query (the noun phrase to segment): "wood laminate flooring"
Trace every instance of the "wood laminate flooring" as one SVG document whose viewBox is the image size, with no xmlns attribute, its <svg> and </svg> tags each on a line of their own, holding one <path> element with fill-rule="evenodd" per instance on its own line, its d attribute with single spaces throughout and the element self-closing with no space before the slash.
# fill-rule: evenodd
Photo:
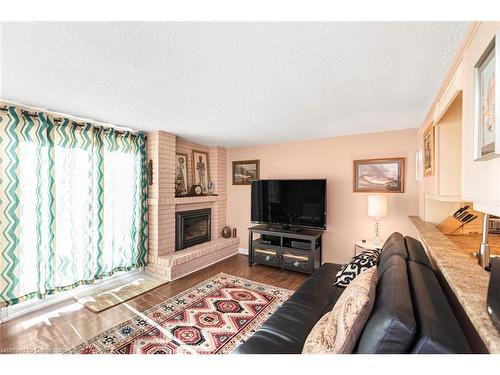
<svg viewBox="0 0 500 375">
<path fill-rule="evenodd" d="M 100 313 L 93 313 L 72 299 L 57 304 L 25 315 L 7 322 L 0 325 L 0 353 L 61 353 L 132 317 L 145 310 L 164 301 L 173 296 L 221 272 L 263 283 L 292 290 L 296 290 L 309 275 L 260 265 L 248 266 L 248 258 L 244 255 L 238 254 L 194 273 L 159 287 Z"/>
</svg>

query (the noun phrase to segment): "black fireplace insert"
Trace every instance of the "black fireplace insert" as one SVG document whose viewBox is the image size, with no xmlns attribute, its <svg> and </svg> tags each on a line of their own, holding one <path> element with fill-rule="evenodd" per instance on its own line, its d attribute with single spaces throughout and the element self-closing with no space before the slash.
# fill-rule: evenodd
<svg viewBox="0 0 500 375">
<path fill-rule="evenodd" d="M 199 244 L 210 241 L 211 239 L 211 208 L 203 209 L 178 212 L 176 214 L 176 251 L 180 250 Z"/>
</svg>

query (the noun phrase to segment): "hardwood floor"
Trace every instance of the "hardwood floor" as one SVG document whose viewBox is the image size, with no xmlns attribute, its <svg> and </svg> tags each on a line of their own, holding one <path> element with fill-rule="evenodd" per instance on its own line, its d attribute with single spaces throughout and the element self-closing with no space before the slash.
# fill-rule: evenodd
<svg viewBox="0 0 500 375">
<path fill-rule="evenodd" d="M 85 308 L 72 299 L 23 316 L 0 325 L 0 353 L 44 353 L 48 352 L 57 353 L 63 352 L 79 344 L 153 306 L 221 272 L 259 282 L 293 290 L 297 289 L 309 275 L 257 265 L 249 269 L 246 256 L 239 254 L 177 280 L 166 284 L 114 307 L 96 314 Z"/>
</svg>

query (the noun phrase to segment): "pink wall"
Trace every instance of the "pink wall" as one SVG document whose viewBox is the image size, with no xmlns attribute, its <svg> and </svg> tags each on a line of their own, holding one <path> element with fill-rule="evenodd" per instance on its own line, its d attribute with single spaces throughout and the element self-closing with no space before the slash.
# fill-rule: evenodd
<svg viewBox="0 0 500 375">
<path fill-rule="evenodd" d="M 367 217 L 367 193 L 352 193 L 353 168 L 352 161 L 356 159 L 366 159 L 384 157 L 406 157 L 405 193 L 401 194 L 388 194 L 388 216 L 381 221 L 383 238 L 396 231 L 415 236 L 414 227 L 409 223 L 408 215 L 418 215 L 418 197 L 415 176 L 415 155 L 417 147 L 417 129 L 393 131 L 356 135 L 280 144 L 232 148 L 227 148 L 227 192 L 228 196 L 227 215 L 227 222 L 229 226 L 237 228 L 242 248 L 247 248 L 247 229 L 250 225 L 250 187 L 232 185 L 232 161 L 256 159 L 260 159 L 260 178 L 327 178 L 327 228 L 324 232 L 323 241 L 323 261 L 342 263 L 353 257 L 355 241 L 365 238 L 371 239 L 373 235 L 373 220 Z"/>
</svg>

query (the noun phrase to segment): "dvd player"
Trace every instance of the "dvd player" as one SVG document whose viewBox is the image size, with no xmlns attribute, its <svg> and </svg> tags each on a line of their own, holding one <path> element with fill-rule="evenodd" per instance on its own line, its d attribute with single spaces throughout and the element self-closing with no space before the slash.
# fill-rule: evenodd
<svg viewBox="0 0 500 375">
<path fill-rule="evenodd" d="M 304 250 L 310 250 L 311 248 L 311 243 L 309 242 L 295 241 L 291 241 L 291 247 L 294 248 Z"/>
</svg>

